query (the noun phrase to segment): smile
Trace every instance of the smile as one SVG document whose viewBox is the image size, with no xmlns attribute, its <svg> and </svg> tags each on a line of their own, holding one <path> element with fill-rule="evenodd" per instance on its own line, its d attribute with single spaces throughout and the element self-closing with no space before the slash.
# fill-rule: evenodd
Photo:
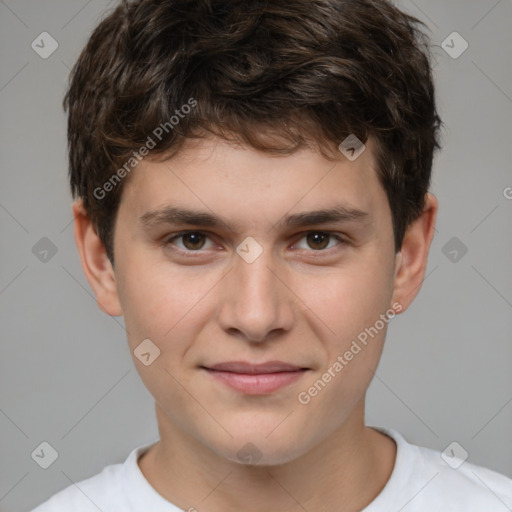
<svg viewBox="0 0 512 512">
<path fill-rule="evenodd" d="M 208 374 L 218 381 L 231 388 L 248 395 L 262 395 L 269 394 L 290 384 L 301 378 L 309 369 L 277 361 L 255 365 L 243 362 L 232 362 L 222 363 L 208 367 L 202 367 Z"/>
</svg>

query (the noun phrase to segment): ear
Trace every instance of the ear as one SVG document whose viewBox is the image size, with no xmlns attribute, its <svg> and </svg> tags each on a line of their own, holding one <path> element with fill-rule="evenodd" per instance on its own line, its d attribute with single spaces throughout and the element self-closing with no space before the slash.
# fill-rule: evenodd
<svg viewBox="0 0 512 512">
<path fill-rule="evenodd" d="M 122 315 L 121 305 L 119 300 L 114 271 L 103 244 L 98 236 L 90 219 L 84 207 L 81 198 L 73 203 L 74 227 L 74 231 L 75 239 L 84 273 L 96 297 L 98 306 L 102 311 L 111 316 L 118 316 Z"/>
<path fill-rule="evenodd" d="M 399 303 L 403 307 L 395 312 L 399 313 L 404 312 L 412 302 L 420 290 L 424 277 L 427 265 L 428 255 L 434 233 L 438 209 L 438 202 L 435 196 L 428 192 L 424 209 L 421 215 L 407 228 L 400 252 L 396 256 L 396 262 L 393 297 L 393 302 Z"/>
</svg>

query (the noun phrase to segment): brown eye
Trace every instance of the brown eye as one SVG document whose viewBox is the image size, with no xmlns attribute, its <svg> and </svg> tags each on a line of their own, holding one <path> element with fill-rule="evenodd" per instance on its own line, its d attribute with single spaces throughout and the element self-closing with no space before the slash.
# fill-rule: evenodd
<svg viewBox="0 0 512 512">
<path fill-rule="evenodd" d="M 328 245 L 330 237 L 328 234 L 320 232 L 312 232 L 307 235 L 307 241 L 309 246 L 313 249 L 317 250 L 321 250 L 325 249 Z"/>
<path fill-rule="evenodd" d="M 306 234 L 300 239 L 299 243 L 295 245 L 295 247 L 302 250 L 306 250 L 310 252 L 323 252 L 327 253 L 331 249 L 335 248 L 337 245 L 339 249 L 344 246 L 351 245 L 344 238 L 334 233 L 317 231 L 311 231 Z M 305 243 L 301 242 L 305 239 Z"/>
<path fill-rule="evenodd" d="M 205 236 L 201 233 L 196 232 L 187 233 L 183 235 L 182 234 L 183 244 L 186 248 L 190 250 L 195 250 L 200 249 L 204 246 L 204 242 Z"/>
<path fill-rule="evenodd" d="M 177 248 L 183 252 L 197 252 L 205 247 L 206 241 L 210 238 L 203 233 L 195 231 L 191 231 L 187 232 L 183 232 L 175 235 L 165 241 L 163 245 L 176 245 Z M 181 239 L 181 244 L 176 242 Z"/>
</svg>

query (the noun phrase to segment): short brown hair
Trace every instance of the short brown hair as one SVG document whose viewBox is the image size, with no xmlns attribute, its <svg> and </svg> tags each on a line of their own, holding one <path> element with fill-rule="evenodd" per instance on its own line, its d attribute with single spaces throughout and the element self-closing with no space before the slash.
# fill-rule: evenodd
<svg viewBox="0 0 512 512">
<path fill-rule="evenodd" d="M 68 111 L 69 176 L 73 198 L 80 196 L 110 259 L 114 263 L 113 231 L 127 169 L 126 165 L 152 137 L 151 158 L 168 158 L 177 152 L 186 138 L 201 137 L 208 133 L 276 155 L 289 154 L 301 147 L 316 148 L 329 159 L 343 140 L 352 133 L 365 143 L 370 136 L 376 140 L 378 177 L 387 194 L 391 210 L 396 252 L 400 249 L 407 226 L 420 215 L 430 183 L 433 153 L 439 147 L 438 134 L 441 122 L 436 109 L 428 39 L 419 20 L 400 11 L 387 0 L 124 0 L 97 26 L 73 68 L 63 105 Z M 193 105 L 177 124 L 169 121 L 187 105 Z M 158 126 L 166 127 L 157 142 L 152 135 Z"/>
</svg>

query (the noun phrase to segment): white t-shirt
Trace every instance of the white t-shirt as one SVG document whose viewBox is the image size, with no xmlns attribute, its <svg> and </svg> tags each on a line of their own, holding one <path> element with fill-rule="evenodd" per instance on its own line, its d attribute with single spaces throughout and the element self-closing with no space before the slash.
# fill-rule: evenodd
<svg viewBox="0 0 512 512">
<path fill-rule="evenodd" d="M 512 512 L 512 479 L 493 471 L 464 461 L 457 469 L 452 468 L 462 461 L 448 458 L 446 463 L 440 452 L 408 443 L 401 434 L 392 429 L 373 427 L 394 439 L 397 445 L 397 454 L 394 468 L 390 478 L 382 491 L 362 512 L 491 512 Z M 128 512 L 183 512 L 179 508 L 166 500 L 153 489 L 140 470 L 137 460 L 152 444 L 134 448 L 124 463 L 106 466 L 99 474 L 63 489 L 31 512 Z M 449 454 L 457 456 L 456 452 L 449 450 Z"/>
</svg>

